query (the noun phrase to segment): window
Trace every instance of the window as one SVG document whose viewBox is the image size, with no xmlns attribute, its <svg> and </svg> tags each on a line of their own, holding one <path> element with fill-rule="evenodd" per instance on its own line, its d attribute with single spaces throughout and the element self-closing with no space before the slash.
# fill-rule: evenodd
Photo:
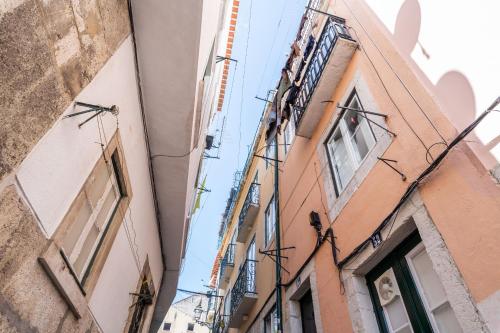
<svg viewBox="0 0 500 333">
<path fill-rule="evenodd" d="M 419 295 L 422 299 L 425 309 L 435 332 L 461 332 L 461 329 L 445 293 L 443 286 L 432 266 L 431 260 L 422 243 L 421 243 L 411 251 L 405 258 L 408 263 L 413 280 L 414 279 Z"/>
<path fill-rule="evenodd" d="M 273 306 L 273 307 L 269 313 L 268 313 L 264 319 L 264 333 L 278 333 L 279 326 L 278 324 L 277 311 L 275 306 Z"/>
<path fill-rule="evenodd" d="M 266 145 L 265 156 L 265 162 L 266 170 L 270 164 L 271 166 L 272 164 L 271 162 L 273 158 L 274 160 L 274 150 L 273 150 L 276 143 L 275 138 L 270 143 Z"/>
<path fill-rule="evenodd" d="M 462 331 L 445 293 L 441 282 L 433 268 L 430 258 L 421 242 L 418 233 L 413 233 L 371 272 L 367 275 L 367 279 L 379 326 L 382 332 L 435 332 L 439 333 L 450 332 L 462 332 Z"/>
<path fill-rule="evenodd" d="M 163 328 L 164 331 L 170 331 L 171 327 L 171 323 L 164 323 Z"/>
<path fill-rule="evenodd" d="M 293 112 L 291 112 L 290 117 L 290 118 L 284 131 L 284 151 L 285 155 L 287 154 L 290 149 L 291 144 L 295 136 L 295 120 Z"/>
<path fill-rule="evenodd" d="M 266 209 L 265 214 L 265 244 L 266 248 L 267 246 L 270 242 L 274 234 L 275 228 L 276 219 L 275 212 L 275 200 L 274 195 L 273 195 Z"/>
<path fill-rule="evenodd" d="M 94 259 L 94 255 L 98 252 L 102 239 L 105 235 L 121 200 L 126 194 L 126 189 L 117 149 L 116 148 L 108 159 L 101 158 L 85 183 L 83 189 L 79 194 L 69 214 L 72 221 L 62 239 L 62 247 L 80 281 L 84 281 L 86 273 L 91 266 Z"/>
<path fill-rule="evenodd" d="M 348 109 L 363 110 L 361 103 L 355 91 L 346 104 L 347 109 L 344 110 L 338 122 L 329 136 L 326 143 L 327 150 L 330 163 L 334 178 L 335 189 L 337 196 L 345 188 L 359 166 L 375 143 L 375 139 L 370 125 L 364 113 L 354 111 Z"/>
<path fill-rule="evenodd" d="M 194 323 L 188 323 L 187 327 L 187 331 L 194 331 Z"/>
</svg>

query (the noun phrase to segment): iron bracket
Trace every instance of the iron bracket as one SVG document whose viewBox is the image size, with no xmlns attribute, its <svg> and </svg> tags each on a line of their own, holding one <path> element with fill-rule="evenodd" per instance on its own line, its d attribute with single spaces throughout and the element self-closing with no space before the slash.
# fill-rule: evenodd
<svg viewBox="0 0 500 333">
<path fill-rule="evenodd" d="M 369 114 L 382 117 L 385 119 L 387 118 L 387 115 L 375 112 L 368 111 L 364 110 L 351 108 L 347 107 L 341 106 L 337 103 L 337 108 L 341 108 L 340 109 L 353 111 L 359 113 L 370 123 L 376 126 L 389 133 L 395 137 L 397 136 L 395 133 L 375 122 L 366 116 L 366 114 Z"/>
<path fill-rule="evenodd" d="M 87 107 L 88 109 L 83 111 L 75 112 L 71 114 L 64 116 L 63 119 L 69 118 L 92 112 L 96 112 L 94 114 L 82 122 L 78 124 L 79 128 L 91 120 L 99 115 L 104 112 L 108 112 L 116 116 L 119 112 L 119 108 L 115 105 L 110 106 L 112 107 L 106 107 L 99 105 L 90 104 L 76 101 L 75 106 Z"/>
<path fill-rule="evenodd" d="M 216 57 L 216 63 L 218 63 L 222 61 L 227 60 L 232 61 L 237 63 L 238 61 L 235 59 L 229 57 L 217 56 Z"/>
<path fill-rule="evenodd" d="M 400 171 L 398 170 L 392 165 L 388 162 L 397 163 L 397 161 L 395 160 L 379 157 L 376 158 L 381 161 L 392 169 L 400 175 L 402 179 L 402 181 L 406 181 L 407 177 Z"/>
<path fill-rule="evenodd" d="M 283 162 L 282 160 L 278 160 L 273 158 L 271 158 L 264 156 L 256 154 L 255 154 L 252 156 L 263 158 L 263 159 L 272 161 L 277 162 Z"/>
</svg>

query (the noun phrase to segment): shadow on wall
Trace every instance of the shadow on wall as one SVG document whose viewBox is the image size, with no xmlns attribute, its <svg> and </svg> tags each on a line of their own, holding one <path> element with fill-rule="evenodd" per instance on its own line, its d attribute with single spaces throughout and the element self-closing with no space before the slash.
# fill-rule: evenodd
<svg viewBox="0 0 500 333">
<path fill-rule="evenodd" d="M 421 76 L 426 79 L 433 88 L 439 103 L 443 112 L 457 130 L 461 131 L 477 118 L 477 114 L 474 91 L 467 77 L 459 71 L 449 71 L 442 75 L 435 86 L 431 82 L 427 76 L 420 69 L 410 56 L 413 50 L 417 44 L 426 58 L 430 60 L 430 56 L 418 40 L 421 26 L 421 8 L 418 0 L 406 0 L 402 5 L 397 15 L 394 32 L 394 39 L 401 52 L 409 59 L 418 70 Z M 468 140 L 478 157 L 488 170 L 499 164 L 490 152 L 496 145 L 500 143 L 500 135 L 495 138 L 488 143 L 483 144 L 474 132 L 469 135 Z"/>
</svg>

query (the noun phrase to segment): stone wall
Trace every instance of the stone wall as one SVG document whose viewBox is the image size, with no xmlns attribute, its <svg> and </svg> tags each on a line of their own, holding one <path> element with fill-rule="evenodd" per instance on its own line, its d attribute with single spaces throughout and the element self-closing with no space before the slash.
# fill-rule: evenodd
<svg viewBox="0 0 500 333">
<path fill-rule="evenodd" d="M 11 185 L 5 189 L 0 199 L 0 332 L 17 332 L 21 333 L 30 332 L 80 332 L 91 333 L 100 331 L 87 308 L 82 315 L 82 319 L 76 319 L 42 267 L 38 262 L 38 258 L 45 250 L 49 243 L 39 228 L 34 217 L 18 195 L 15 187 Z"/>
<path fill-rule="evenodd" d="M 0 112 L 2 121 L 0 123 L 0 181 L 15 169 L 44 134 L 78 94 L 92 79 L 129 33 L 130 29 L 129 22 L 127 0 L 3 0 L 0 4 Z"/>
</svg>

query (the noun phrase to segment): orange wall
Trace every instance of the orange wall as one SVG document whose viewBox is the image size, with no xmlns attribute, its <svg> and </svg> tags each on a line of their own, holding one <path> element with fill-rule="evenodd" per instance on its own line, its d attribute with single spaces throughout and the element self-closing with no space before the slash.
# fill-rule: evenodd
<svg viewBox="0 0 500 333">
<path fill-rule="evenodd" d="M 337 1 L 328 11 L 344 18 L 356 32 L 351 32 L 354 38 L 359 41 L 363 49 L 357 50 L 342 80 L 336 89 L 332 88 L 332 99 L 334 103 L 326 104 L 323 117 L 311 139 L 296 137 L 282 168 L 280 183 L 280 200 L 283 246 L 296 246 L 294 250 L 286 251 L 289 258 L 284 265 L 293 275 L 310 254 L 316 244 L 316 234 L 309 224 L 309 212 L 314 211 L 320 213 L 324 229 L 331 223 L 337 238 L 340 259 L 346 257 L 354 248 L 368 237 L 394 207 L 409 184 L 429 165 L 426 161 L 426 150 L 409 128 L 402 116 L 407 119 L 427 147 L 441 140 L 439 135 L 417 105 L 421 107 L 442 136 L 449 142 L 456 136 L 457 131 L 443 114 L 432 96 L 396 49 L 386 34 L 359 0 L 348 2 L 353 12 L 369 33 L 369 37 L 356 21 L 343 1 Z M 487 171 L 465 144 L 460 144 L 448 156 L 442 164 L 420 188 L 420 193 L 431 217 L 445 241 L 476 302 L 480 301 L 500 288 L 500 271 L 495 263 L 500 255 L 500 188 L 495 185 Z M 346 90 L 356 72 L 360 72 L 381 112 L 388 115 L 386 126 L 397 134 L 384 156 L 398 161 L 397 166 L 409 179 L 405 182 L 392 170 L 381 162 L 377 163 L 334 221 L 329 221 L 325 208 L 327 200 L 323 183 L 330 180 L 324 177 L 330 170 L 328 166 L 322 165 L 316 151 L 323 133 L 329 130 L 328 124 L 337 111 L 333 106 L 350 91 Z M 315 264 L 324 332 L 347 332 L 352 330 L 345 297 L 341 294 L 337 268 L 334 267 L 330 245 L 325 244 L 316 256 Z M 372 43 L 375 43 L 414 97 L 416 103 Z M 436 157 L 443 145 L 438 145 L 429 151 Z M 381 78 L 395 103 L 393 103 L 381 83 Z M 291 276 L 285 273 L 284 282 Z M 374 72 L 373 64 L 379 73 Z M 368 60 L 365 51 L 373 63 Z"/>
</svg>

